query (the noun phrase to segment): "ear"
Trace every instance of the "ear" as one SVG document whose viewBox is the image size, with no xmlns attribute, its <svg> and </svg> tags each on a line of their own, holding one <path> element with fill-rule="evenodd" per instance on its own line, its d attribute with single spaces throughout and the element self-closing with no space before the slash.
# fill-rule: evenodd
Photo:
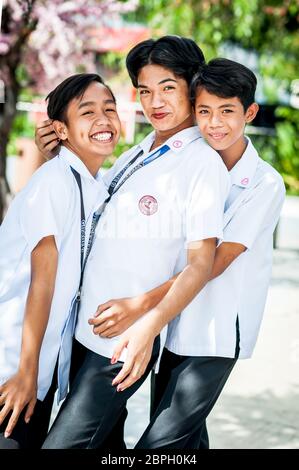
<svg viewBox="0 0 299 470">
<path fill-rule="evenodd" d="M 248 108 L 245 113 L 245 117 L 246 123 L 249 123 L 253 121 L 256 116 L 259 109 L 259 105 L 258 104 L 254 102 Z"/>
<path fill-rule="evenodd" d="M 52 124 L 55 132 L 58 138 L 63 141 L 67 139 L 68 137 L 68 132 L 66 124 L 61 121 L 57 120 L 54 120 Z"/>
</svg>

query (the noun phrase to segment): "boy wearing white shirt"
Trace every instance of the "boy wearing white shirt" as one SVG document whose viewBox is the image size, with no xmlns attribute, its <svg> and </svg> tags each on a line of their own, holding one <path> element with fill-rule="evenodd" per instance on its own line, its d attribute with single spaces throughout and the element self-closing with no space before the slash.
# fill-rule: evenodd
<svg viewBox="0 0 299 470">
<path fill-rule="evenodd" d="M 98 225 L 95 242 L 87 265 L 82 292 L 82 301 L 75 335 L 77 339 L 87 350 L 84 362 L 78 373 L 42 448 L 109 448 L 106 441 L 107 436 L 113 448 L 124 445 L 110 438 L 114 426 L 125 413 L 126 402 L 146 377 L 157 356 L 157 340 L 151 343 L 148 366 L 145 374 L 140 374 L 134 386 L 122 393 L 118 393 L 112 382 L 122 367 L 122 362 L 111 361 L 116 340 L 95 336 L 88 321 L 100 302 L 104 302 L 107 298 L 132 295 L 145 291 L 173 275 L 176 261 L 181 249 L 185 248 L 188 253 L 188 262 L 182 275 L 178 277 L 174 294 L 171 298 L 172 310 L 179 312 L 204 285 L 208 278 L 216 247 L 216 238 L 222 238 L 223 209 L 229 186 L 229 177 L 226 169 L 218 155 L 202 139 L 194 123 L 192 109 L 188 95 L 188 86 L 196 69 L 202 60 L 202 52 L 192 40 L 171 36 L 144 41 L 131 50 L 127 58 L 127 64 L 135 61 L 138 71 L 132 82 L 138 87 L 144 112 L 155 130 L 138 145 L 120 158 L 109 176 L 109 194 L 111 188 L 112 197 Z"/>
<path fill-rule="evenodd" d="M 191 86 L 191 95 L 200 132 L 205 139 L 221 156 L 230 173 L 232 186 L 225 206 L 223 242 L 217 248 L 210 281 L 191 303 L 175 318 L 169 323 L 166 343 L 163 353 L 159 372 L 155 379 L 150 423 L 135 448 L 184 449 L 207 448 L 209 444 L 205 421 L 216 401 L 237 359 L 250 357 L 255 345 L 262 318 L 270 278 L 273 243 L 272 238 L 284 199 L 285 189 L 281 176 L 267 163 L 261 159 L 248 138 L 244 136 L 244 125 L 253 120 L 259 107 L 254 101 L 256 79 L 253 73 L 241 64 L 225 59 L 216 59 L 203 66 L 193 80 Z M 130 362 L 126 364 L 114 383 L 119 384 L 122 390 L 135 382 L 129 371 L 145 362 L 139 353 L 146 342 L 151 331 L 158 332 L 163 326 L 156 305 L 172 285 L 172 280 L 141 297 L 141 303 L 135 298 L 132 303 L 134 312 L 152 309 L 149 314 L 125 333 L 114 356 L 117 360 L 125 343 L 130 351 Z M 105 336 L 111 333 L 103 321 L 95 331 Z M 178 271 L 184 266 L 186 254 L 182 253 L 177 265 Z M 227 373 L 222 375 L 223 361 L 227 361 Z M 112 307 L 119 301 L 111 301 Z"/>
<path fill-rule="evenodd" d="M 0 228 L 0 264 L 1 268 L 0 291 L 0 448 L 39 448 L 47 432 L 56 383 L 54 371 L 59 351 L 62 332 L 66 324 L 72 302 L 80 281 L 80 248 L 83 231 L 80 238 L 80 225 L 85 227 L 86 247 L 94 211 L 107 199 L 108 193 L 98 171 L 106 157 L 112 153 L 120 135 L 120 123 L 116 110 L 115 97 L 98 74 L 77 74 L 65 80 L 48 95 L 48 113 L 62 146 L 58 156 L 45 164 L 34 174 L 27 185 L 14 199 Z"/>
</svg>

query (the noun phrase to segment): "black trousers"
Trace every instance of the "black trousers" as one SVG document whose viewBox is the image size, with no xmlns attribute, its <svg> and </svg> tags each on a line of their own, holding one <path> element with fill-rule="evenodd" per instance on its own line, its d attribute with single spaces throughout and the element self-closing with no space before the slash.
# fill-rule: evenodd
<svg viewBox="0 0 299 470">
<path fill-rule="evenodd" d="M 122 363 L 111 364 L 110 359 L 87 350 L 84 361 L 74 380 L 69 393 L 61 408 L 42 449 L 72 449 L 77 448 L 106 449 L 110 447 L 107 443 L 111 438 L 111 434 L 117 424 L 121 434 L 126 411 L 126 402 L 142 384 L 156 361 L 159 351 L 159 338 L 156 338 L 151 359 L 145 373 L 137 382 L 127 389 L 121 392 L 116 392 L 116 387 L 112 387 L 112 382 L 122 367 Z M 119 447 L 123 448 L 124 444 L 119 443 Z"/>
<path fill-rule="evenodd" d="M 206 419 L 216 402 L 236 362 L 237 358 L 180 356 L 172 353 L 165 348 L 162 355 L 159 372 L 155 377 L 152 388 L 151 421 L 135 448 L 148 449 L 197 449 L 209 447 L 206 425 Z"/>
</svg>

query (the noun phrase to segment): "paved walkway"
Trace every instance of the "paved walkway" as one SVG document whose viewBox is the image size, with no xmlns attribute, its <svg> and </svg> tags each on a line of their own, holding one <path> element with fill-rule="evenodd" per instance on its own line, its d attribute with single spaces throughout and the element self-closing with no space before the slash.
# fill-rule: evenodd
<svg viewBox="0 0 299 470">
<path fill-rule="evenodd" d="M 279 228 L 277 241 L 279 249 L 275 250 L 272 279 L 267 301 L 265 315 L 255 352 L 251 359 L 238 362 L 224 390 L 210 416 L 208 422 L 211 448 L 247 449 L 294 448 L 299 449 L 299 280 L 299 198 L 288 198 L 283 211 Z M 129 415 L 126 427 L 126 440 L 129 448 L 133 446 L 148 422 L 148 410 L 149 390 L 148 381 L 133 397 L 129 406 Z M 287 245 L 293 249 L 286 249 Z"/>
</svg>

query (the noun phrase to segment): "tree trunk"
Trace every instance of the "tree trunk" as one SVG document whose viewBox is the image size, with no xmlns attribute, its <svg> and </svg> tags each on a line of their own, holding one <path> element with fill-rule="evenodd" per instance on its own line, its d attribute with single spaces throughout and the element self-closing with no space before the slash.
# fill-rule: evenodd
<svg viewBox="0 0 299 470">
<path fill-rule="evenodd" d="M 6 168 L 7 146 L 10 133 L 16 113 L 16 106 L 20 88 L 17 77 L 17 68 L 22 62 L 22 52 L 27 43 L 29 36 L 36 27 L 37 23 L 37 19 L 32 19 L 32 13 L 36 0 L 27 0 L 23 2 L 25 7 L 23 16 L 19 26 L 19 30 L 16 41 L 11 47 L 7 54 L 0 56 L 0 78 L 5 85 L 5 90 L 4 103 L 0 103 L 0 224 L 4 216 L 10 194 L 10 190 L 6 175 Z M 3 32 L 7 34 L 11 33 L 9 28 L 11 20 L 12 10 L 8 4 L 3 9 Z"/>
<path fill-rule="evenodd" d="M 9 186 L 6 175 L 6 169 L 7 147 L 9 136 L 16 113 L 16 105 L 19 91 L 19 87 L 16 81 L 14 71 L 11 71 L 9 80 L 10 86 L 5 88 L 5 99 L 3 104 L 1 104 L 0 113 L 0 222 L 2 221 L 6 210 L 9 197 L 11 195 Z"/>
</svg>

